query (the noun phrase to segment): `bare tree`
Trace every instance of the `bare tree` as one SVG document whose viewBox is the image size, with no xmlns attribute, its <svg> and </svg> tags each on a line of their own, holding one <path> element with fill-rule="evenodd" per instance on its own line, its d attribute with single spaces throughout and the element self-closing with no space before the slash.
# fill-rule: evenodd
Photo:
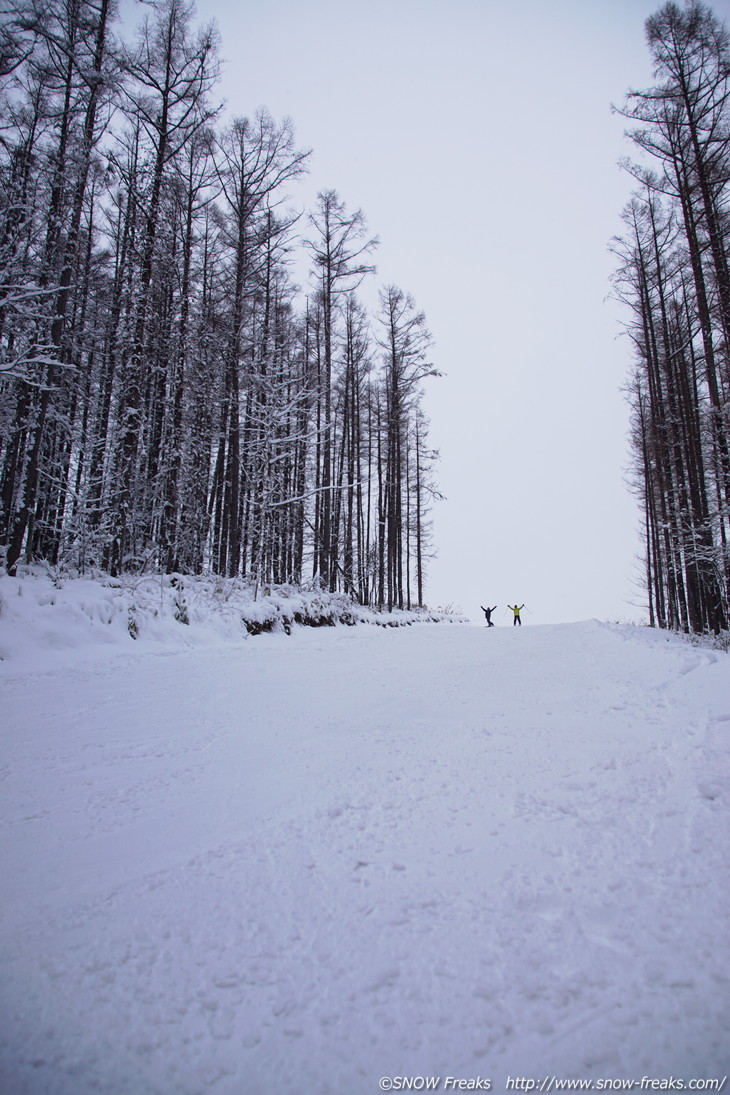
<svg viewBox="0 0 730 1095">
<path fill-rule="evenodd" d="M 334 458 L 335 452 L 333 409 L 333 379 L 335 360 L 336 329 L 347 295 L 355 292 L 364 277 L 375 270 L 365 259 L 377 246 L 377 238 L 367 238 L 366 222 L 362 210 L 348 215 L 345 205 L 334 190 L 319 193 L 317 210 L 309 217 L 316 234 L 309 244 L 314 262 L 314 274 L 321 317 L 321 338 L 318 344 L 317 366 L 320 395 L 319 409 L 320 441 L 317 447 L 317 476 L 318 490 L 315 520 L 315 543 L 314 572 L 328 589 L 335 589 L 337 582 L 338 530 L 333 517 L 335 474 Z"/>
<path fill-rule="evenodd" d="M 128 80 L 126 111 L 135 123 L 130 133 L 142 136 L 148 156 L 142 163 L 137 159 L 138 175 L 128 180 L 144 210 L 136 246 L 139 256 L 130 349 L 125 359 L 120 401 L 120 436 L 116 474 L 116 497 L 114 503 L 116 530 L 108 561 L 111 572 L 116 574 L 142 546 L 151 515 L 134 507 L 135 483 L 142 485 L 141 473 L 146 465 L 142 446 L 159 441 L 159 433 L 144 434 L 146 411 L 159 409 L 154 400 L 151 408 L 144 406 L 149 377 L 147 372 L 150 306 L 157 247 L 166 187 L 171 178 L 171 165 L 195 136 L 208 125 L 217 111 L 208 104 L 209 93 L 218 76 L 215 33 L 210 27 L 194 34 L 191 29 L 192 6 L 183 0 L 157 0 L 152 17 L 144 20 L 136 48 L 126 51 L 125 64 Z M 166 361 L 159 367 L 165 372 Z"/>
<path fill-rule="evenodd" d="M 627 231 L 616 247 L 620 262 L 616 278 L 618 292 L 633 314 L 627 326 L 635 348 L 635 367 L 628 390 L 634 413 L 632 438 L 635 455 L 635 481 L 643 504 L 646 529 L 646 575 L 650 618 L 661 626 L 717 631 L 727 626 L 729 613 L 730 563 L 727 544 L 730 531 L 730 421 L 727 412 L 729 370 L 728 343 L 727 195 L 730 178 L 730 117 L 728 113 L 729 36 L 707 6 L 692 0 L 683 9 L 669 2 L 646 22 L 647 40 L 654 61 L 656 86 L 629 94 L 624 114 L 641 127 L 631 129 L 631 139 L 649 161 L 626 165 L 642 186 L 624 214 Z"/>
</svg>

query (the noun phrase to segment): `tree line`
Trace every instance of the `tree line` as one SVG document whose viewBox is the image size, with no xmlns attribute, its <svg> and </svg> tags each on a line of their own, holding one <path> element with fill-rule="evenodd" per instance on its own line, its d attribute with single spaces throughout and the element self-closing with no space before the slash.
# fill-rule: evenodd
<svg viewBox="0 0 730 1095">
<path fill-rule="evenodd" d="M 645 581 L 651 625 L 697 632 L 727 629 L 730 614 L 730 265 L 728 260 L 730 179 L 730 42 L 726 28 L 706 4 L 690 0 L 682 6 L 669 1 L 646 21 L 646 37 L 653 64 L 653 86 L 629 92 L 621 113 L 632 123 L 628 135 L 640 154 L 639 162 L 625 161 L 638 186 L 623 213 L 624 231 L 615 242 L 617 293 L 629 308 L 627 326 L 634 348 L 634 363 L 628 387 L 632 413 L 633 482 L 642 504 L 645 538 Z"/>
<path fill-rule="evenodd" d="M 422 398 L 424 379 L 437 373 L 429 359 L 431 336 L 411 296 L 393 284 L 380 289 L 377 306 L 366 308 L 360 292 L 377 246 L 361 211 L 349 211 L 335 190 L 322 191 L 309 213 L 292 209 L 292 192 L 307 169 L 308 151 L 298 148 L 290 120 L 276 121 L 266 112 L 224 120 L 214 98 L 221 70 L 215 27 L 198 27 L 187 0 L 152 0 L 132 42 L 121 39 L 113 0 L 10 0 L 0 27 L 0 538 L 8 573 L 33 560 L 119 576 L 127 571 L 210 572 L 266 583 L 316 582 L 368 604 L 403 607 L 423 603 L 436 453 L 430 448 Z M 309 272 L 300 286 L 293 276 L 306 265 Z"/>
</svg>

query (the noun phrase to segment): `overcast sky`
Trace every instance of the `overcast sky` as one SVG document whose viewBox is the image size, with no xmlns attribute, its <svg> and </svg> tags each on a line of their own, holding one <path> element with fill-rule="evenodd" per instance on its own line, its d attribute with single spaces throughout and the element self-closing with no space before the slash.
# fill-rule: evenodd
<svg viewBox="0 0 730 1095">
<path fill-rule="evenodd" d="M 222 92 L 230 115 L 250 115 L 263 105 L 277 118 L 292 117 L 300 146 L 313 148 L 308 179 L 295 193 L 297 203 L 312 205 L 318 190 L 335 189 L 350 211 L 362 208 L 372 234 L 379 236 L 377 285 L 393 283 L 414 296 L 435 339 L 431 358 L 444 375 L 429 381 L 425 408 L 431 420 L 431 441 L 440 451 L 437 482 L 447 499 L 434 509 L 435 560 L 431 564 L 426 600 L 433 606 L 451 604 L 478 618 L 480 604 L 498 604 L 497 624 L 509 624 L 506 603 L 525 603 L 524 623 L 642 618 L 640 514 L 624 480 L 629 461 L 628 411 L 622 391 L 631 361 L 631 346 L 620 334 L 622 309 L 608 299 L 613 260 L 608 247 L 633 186 L 616 162 L 630 152 L 622 119 L 611 111 L 628 89 L 652 82 L 643 23 L 661 4 L 636 0 L 209 0 L 197 0 L 198 19 L 218 23 L 225 62 Z M 711 6 L 727 21 L 730 0 L 721 0 Z"/>
</svg>

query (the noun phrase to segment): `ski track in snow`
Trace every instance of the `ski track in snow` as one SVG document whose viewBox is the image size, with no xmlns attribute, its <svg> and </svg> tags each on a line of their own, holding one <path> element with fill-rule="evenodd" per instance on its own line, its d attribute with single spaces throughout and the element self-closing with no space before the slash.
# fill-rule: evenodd
<svg viewBox="0 0 730 1095">
<path fill-rule="evenodd" d="M 730 694 L 729 657 L 647 630 L 590 623 L 521 629 L 431 625 L 387 631 L 363 627 L 268 636 L 216 650 L 125 656 L 36 674 L 2 667 L 2 954 L 0 958 L 0 1090 L 8 1095 L 343 1095 L 374 1094 L 381 1076 L 490 1077 L 499 1091 L 509 1077 L 721 1077 L 730 1070 L 727 910 Z"/>
</svg>

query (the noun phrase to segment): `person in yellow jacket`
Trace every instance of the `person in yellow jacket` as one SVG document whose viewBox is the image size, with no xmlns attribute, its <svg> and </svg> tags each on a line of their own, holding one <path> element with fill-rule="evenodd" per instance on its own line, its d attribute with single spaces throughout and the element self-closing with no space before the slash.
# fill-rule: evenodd
<svg viewBox="0 0 730 1095">
<path fill-rule="evenodd" d="M 517 625 L 521 626 L 520 610 L 524 608 L 524 604 L 519 606 L 515 605 L 506 606 L 514 612 L 513 626 Z"/>
</svg>

